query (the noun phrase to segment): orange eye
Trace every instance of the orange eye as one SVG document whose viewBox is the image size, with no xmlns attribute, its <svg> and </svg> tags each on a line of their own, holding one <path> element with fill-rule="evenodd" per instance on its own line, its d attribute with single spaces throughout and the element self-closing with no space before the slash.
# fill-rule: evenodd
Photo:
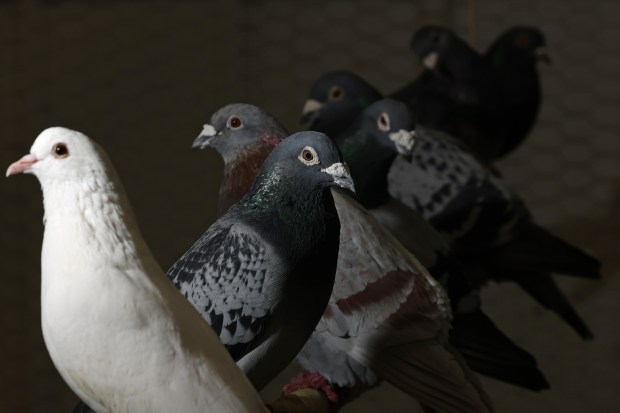
<svg viewBox="0 0 620 413">
<path fill-rule="evenodd" d="M 343 98 L 344 96 L 344 92 L 342 88 L 338 86 L 334 86 L 330 89 L 329 94 L 329 99 L 332 100 L 339 100 Z"/>
</svg>

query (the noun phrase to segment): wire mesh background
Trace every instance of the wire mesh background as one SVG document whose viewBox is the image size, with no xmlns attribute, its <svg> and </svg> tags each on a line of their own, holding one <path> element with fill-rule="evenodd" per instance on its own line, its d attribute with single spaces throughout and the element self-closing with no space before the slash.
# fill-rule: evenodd
<svg viewBox="0 0 620 413">
<path fill-rule="evenodd" d="M 47 126 L 61 125 L 84 131 L 106 148 L 121 175 L 146 238 L 162 266 L 166 269 L 213 221 L 222 163 L 214 153 L 191 153 L 190 144 L 215 109 L 240 100 L 265 107 L 293 131 L 311 82 L 327 69 L 352 69 L 386 93 L 412 79 L 420 69 L 407 49 L 411 35 L 421 25 L 431 23 L 447 25 L 482 50 L 503 30 L 513 24 L 533 24 L 545 32 L 553 65 L 540 68 L 544 98 L 539 120 L 527 143 L 498 166 L 505 178 L 527 200 L 539 223 L 597 256 L 603 262 L 604 279 L 600 282 L 564 278 L 558 280 L 597 336 L 593 342 L 584 343 L 556 318 L 509 285 L 493 285 L 484 292 L 484 308 L 513 339 L 536 355 L 553 388 L 539 395 L 484 379 L 484 384 L 501 412 L 542 411 L 613 411 L 619 379 L 620 337 L 617 327 L 620 261 L 618 254 L 620 222 L 616 211 L 620 204 L 620 109 L 620 46 L 620 1 L 583 2 L 578 0 L 474 1 L 235 1 L 7 1 L 0 3 L 0 138 L 4 144 L 0 164 L 7 165 L 27 152 L 36 135 Z M 40 332 L 39 277 L 42 205 L 36 179 L 19 177 L 0 183 L 0 273 L 3 278 L 0 290 L 0 411 L 68 411 L 76 399 L 57 374 L 46 352 Z M 385 385 L 345 409 L 349 412 L 397 412 L 418 409 L 412 399 Z M 270 398 L 279 388 L 275 384 L 266 394 Z"/>
</svg>

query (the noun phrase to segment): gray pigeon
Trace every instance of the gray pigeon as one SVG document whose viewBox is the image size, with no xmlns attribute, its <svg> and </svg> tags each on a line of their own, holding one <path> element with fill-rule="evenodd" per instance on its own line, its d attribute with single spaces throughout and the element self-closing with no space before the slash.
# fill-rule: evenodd
<svg viewBox="0 0 620 413">
<path fill-rule="evenodd" d="M 224 160 L 224 174 L 218 197 L 218 216 L 223 215 L 230 207 L 244 196 L 255 179 L 258 172 L 264 161 L 276 145 L 288 135 L 279 132 L 285 130 L 276 119 L 257 106 L 239 103 L 223 107 L 212 116 L 210 124 L 206 124 L 203 130 L 195 140 L 192 147 L 195 151 L 209 146 L 217 150 Z"/>
<path fill-rule="evenodd" d="M 332 289 L 337 258 L 340 226 L 329 187 L 336 186 L 353 190 L 353 184 L 336 148 L 326 136 L 317 132 L 299 132 L 281 142 L 265 161 L 248 193 L 211 226 L 205 233 L 168 271 L 168 277 L 209 323 L 255 387 L 260 390 L 291 361 L 302 347 L 321 317 Z M 236 121 L 230 118 L 230 128 L 236 128 Z"/>
</svg>

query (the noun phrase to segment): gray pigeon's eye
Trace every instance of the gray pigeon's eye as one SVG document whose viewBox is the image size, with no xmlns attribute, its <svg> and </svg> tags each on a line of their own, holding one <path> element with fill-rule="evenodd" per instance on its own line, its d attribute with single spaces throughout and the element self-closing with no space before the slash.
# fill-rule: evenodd
<svg viewBox="0 0 620 413">
<path fill-rule="evenodd" d="M 241 121 L 238 117 L 234 116 L 229 119 L 229 126 L 234 129 L 240 128 L 242 126 L 242 122 Z"/>
<path fill-rule="evenodd" d="M 432 42 L 435 44 L 439 43 L 441 37 L 439 33 L 435 32 L 432 37 Z"/>
<path fill-rule="evenodd" d="M 306 165 L 309 166 L 317 164 L 320 162 L 319 158 L 314 148 L 310 147 L 311 146 L 307 146 L 303 148 L 298 157 L 299 160 Z"/>
<path fill-rule="evenodd" d="M 69 151 L 65 143 L 58 143 L 56 144 L 55 144 L 52 150 L 53 156 L 57 158 L 65 158 L 69 156 Z"/>
<path fill-rule="evenodd" d="M 343 98 L 344 96 L 344 92 L 342 88 L 336 85 L 331 88 L 329 92 L 329 99 L 332 100 L 339 100 Z"/>
<path fill-rule="evenodd" d="M 390 129 L 390 119 L 388 114 L 384 112 L 378 117 L 377 122 L 378 129 L 384 132 L 388 132 Z"/>
</svg>

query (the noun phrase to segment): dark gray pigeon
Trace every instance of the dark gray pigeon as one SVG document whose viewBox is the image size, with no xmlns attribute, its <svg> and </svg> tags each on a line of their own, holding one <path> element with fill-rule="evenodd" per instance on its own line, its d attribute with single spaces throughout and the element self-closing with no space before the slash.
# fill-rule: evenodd
<svg viewBox="0 0 620 413">
<path fill-rule="evenodd" d="M 467 268 L 470 280 L 477 285 L 484 285 L 488 280 L 505 281 L 514 281 L 544 306 L 556 312 L 584 338 L 592 338 L 591 332 L 563 295 L 549 274 L 554 273 L 590 278 L 600 278 L 600 262 L 588 254 L 552 235 L 537 224 L 522 200 L 497 176 L 463 148 L 459 142 L 444 134 L 419 127 L 416 130 L 416 144 L 411 153 L 411 161 L 399 156 L 395 161 L 388 176 L 389 193 L 397 199 L 421 213 L 448 239 L 459 259 Z"/>
<path fill-rule="evenodd" d="M 319 131 L 333 137 L 341 133 L 354 121 L 362 110 L 373 102 L 381 98 L 381 94 L 363 78 L 349 71 L 331 71 L 320 76 L 311 86 L 308 97 L 302 110 L 302 123 L 306 124 L 307 129 Z"/>
<path fill-rule="evenodd" d="M 340 226 L 329 187 L 339 186 L 353 191 L 353 184 L 336 148 L 325 135 L 315 132 L 299 132 L 282 141 L 266 159 L 252 187 L 239 203 L 232 206 L 168 271 L 169 278 L 211 325 L 236 361 L 257 389 L 261 389 L 292 360 L 308 338 L 323 313 L 333 285 L 338 248 Z"/>
</svg>

